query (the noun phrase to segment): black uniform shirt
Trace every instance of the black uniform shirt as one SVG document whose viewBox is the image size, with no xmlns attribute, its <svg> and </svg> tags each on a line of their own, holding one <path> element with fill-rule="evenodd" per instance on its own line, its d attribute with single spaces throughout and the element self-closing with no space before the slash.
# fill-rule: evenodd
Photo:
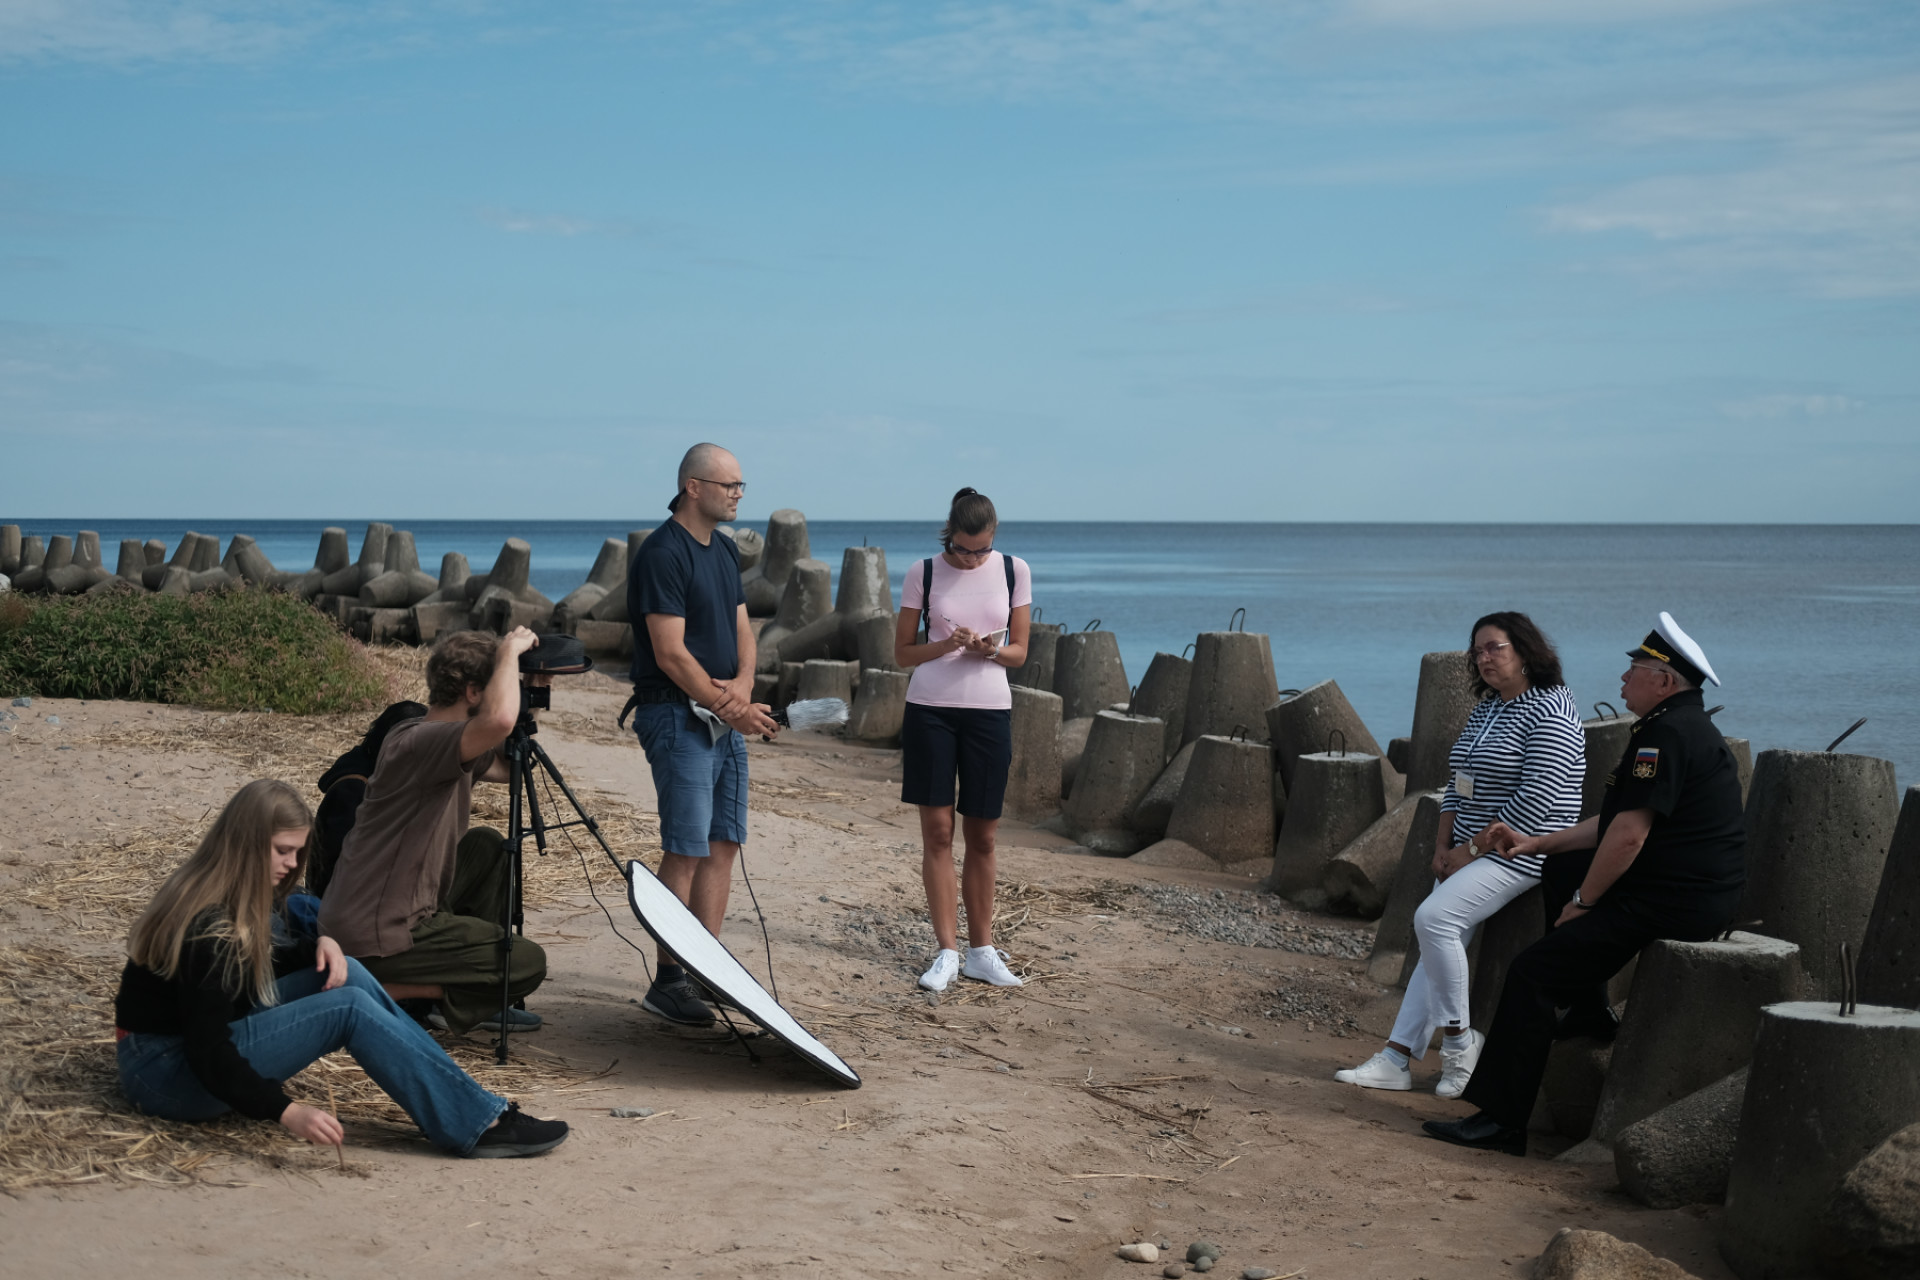
<svg viewBox="0 0 1920 1280">
<path fill-rule="evenodd" d="M 1734 896 L 1745 881 L 1744 857 L 1745 827 L 1736 762 L 1724 738 L 1704 711 L 1702 691 L 1693 688 L 1671 696 L 1633 726 L 1624 754 L 1608 778 L 1598 818 L 1601 840 L 1617 814 L 1647 808 L 1655 814 L 1648 837 L 1636 858 L 1611 889 L 1631 898 L 1656 899 L 1672 905 L 1707 905 L 1709 899 Z"/>
</svg>

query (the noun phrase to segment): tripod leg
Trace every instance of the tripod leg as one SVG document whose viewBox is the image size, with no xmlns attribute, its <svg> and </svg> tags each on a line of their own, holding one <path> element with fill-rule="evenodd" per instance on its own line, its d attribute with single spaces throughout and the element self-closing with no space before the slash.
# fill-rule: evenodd
<svg viewBox="0 0 1920 1280">
<path fill-rule="evenodd" d="M 525 750 L 527 744 L 523 735 L 517 734 L 508 741 L 509 781 L 508 884 L 503 899 L 502 932 L 499 945 L 501 970 L 501 999 L 495 1055 L 497 1063 L 503 1064 L 508 1061 L 508 1011 L 511 1001 L 512 942 L 514 926 L 518 917 L 523 844 L 526 831 L 523 810 L 523 787 L 530 791 L 531 784 Z"/>
<path fill-rule="evenodd" d="M 756 1067 L 760 1065 L 760 1059 L 746 1037 L 733 1022 L 724 1006 L 716 1006 L 715 1010 L 726 1024 L 729 1030 L 745 1051 L 752 1066 Z"/>
</svg>

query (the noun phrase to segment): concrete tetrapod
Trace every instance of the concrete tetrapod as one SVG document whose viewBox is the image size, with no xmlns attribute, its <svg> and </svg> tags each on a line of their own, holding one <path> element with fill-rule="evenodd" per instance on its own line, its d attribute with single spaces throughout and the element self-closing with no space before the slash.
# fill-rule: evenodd
<svg viewBox="0 0 1920 1280">
<path fill-rule="evenodd" d="M 1582 784 L 1581 820 L 1597 814 L 1606 788 L 1606 782 L 1623 756 L 1636 718 L 1630 715 L 1599 716 L 1583 721 L 1585 740 L 1585 769 Z"/>
<path fill-rule="evenodd" d="M 1381 914 L 1367 968 L 1369 979 L 1381 985 L 1399 985 L 1414 945 L 1413 919 L 1417 908 L 1431 890 L 1434 879 L 1432 865 L 1438 834 L 1441 796 L 1439 792 L 1410 793 L 1403 802 L 1416 805 L 1398 867 Z"/>
<path fill-rule="evenodd" d="M 45 557 L 39 567 L 46 573 L 69 567 L 73 564 L 74 548 L 74 539 L 67 535 L 53 535 L 49 540 Z M 198 547 L 196 542 L 196 556 Z"/>
<path fill-rule="evenodd" d="M 1400 870 L 1409 834 L 1419 808 L 1420 793 L 1402 800 L 1365 829 L 1327 863 L 1322 882 L 1332 909 L 1349 911 L 1365 920 L 1380 917 Z"/>
<path fill-rule="evenodd" d="M 1005 807 L 1014 817 L 1031 822 L 1044 821 L 1061 811 L 1062 775 L 1060 752 L 1061 699 L 1051 692 L 1014 685 L 1012 689 L 1012 753 Z"/>
<path fill-rule="evenodd" d="M 1164 838 L 1194 753 L 1196 743 L 1188 743 L 1180 747 L 1134 808 L 1129 820 L 1131 827 L 1143 843 L 1151 844 Z"/>
<path fill-rule="evenodd" d="M 1719 1204 L 1725 1199 L 1748 1074 L 1745 1067 L 1618 1131 L 1613 1142 L 1615 1168 L 1623 1188 L 1638 1202 L 1655 1209 L 1670 1209 L 1692 1204 Z"/>
<path fill-rule="evenodd" d="M 1447 651 L 1424 654 L 1421 661 L 1406 782 L 1407 791 L 1444 789 L 1452 773 L 1447 759 L 1476 702 L 1466 651 Z"/>
<path fill-rule="evenodd" d="M 1484 1029 L 1491 1026 L 1508 971 L 1520 953 L 1544 936 L 1546 930 L 1541 890 L 1537 885 L 1522 893 L 1483 922 L 1472 945 L 1469 991 L 1469 1015 L 1472 1026 Z"/>
<path fill-rule="evenodd" d="M 1061 635 L 1056 648 L 1054 691 L 1062 697 L 1066 720 L 1089 717 L 1117 702 L 1127 702 L 1130 692 L 1115 633 L 1103 631 L 1083 631 Z"/>
<path fill-rule="evenodd" d="M 1776 1003 L 1762 1010 L 1733 1157 L 1720 1244 L 1723 1258 L 1742 1280 L 1791 1280 L 1824 1273 L 1830 1247 L 1825 1218 L 1847 1173 L 1893 1133 L 1920 1120 L 1920 1011 L 1862 1004 L 1850 1016 L 1839 1013 L 1835 1002 Z"/>
<path fill-rule="evenodd" d="M 857 675 L 857 663 L 824 659 L 812 659 L 805 662 L 794 697 L 798 700 L 829 698 L 838 699 L 852 706 L 854 683 Z"/>
<path fill-rule="evenodd" d="M 464 585 L 472 576 L 467 558 L 460 552 L 447 552 L 443 556 L 435 591 L 415 605 L 435 605 L 443 603 L 457 603 L 465 605 L 468 599 Z"/>
<path fill-rule="evenodd" d="M 1266 743 L 1209 734 L 1193 740 L 1194 752 L 1167 826 L 1166 837 L 1199 849 L 1222 866 L 1270 858 L 1275 836 L 1270 780 L 1272 772 L 1270 751 Z"/>
<path fill-rule="evenodd" d="M 440 600 L 415 605 L 411 610 L 413 631 L 421 644 L 433 644 L 442 634 L 468 629 L 470 608 L 464 601 Z"/>
<path fill-rule="evenodd" d="M 1901 1007 L 1920 1007 L 1920 787 L 1910 787 L 1905 796 L 1893 834 L 1860 954 L 1858 973 L 1860 1000 Z"/>
<path fill-rule="evenodd" d="M 146 566 L 144 546 L 139 539 L 124 539 L 120 541 L 116 570 L 116 576 L 138 585 Z"/>
<path fill-rule="evenodd" d="M 628 609 L 627 578 L 632 566 L 638 561 L 641 548 L 654 530 L 645 529 L 628 532 L 626 562 L 628 571 L 617 586 L 612 587 L 585 613 L 585 617 L 597 622 L 625 623 L 630 621 Z"/>
<path fill-rule="evenodd" d="M 1166 725 L 1166 753 L 1171 760 L 1192 740 L 1183 734 L 1194 663 L 1182 657 L 1157 651 L 1133 695 L 1131 705 L 1132 713 L 1160 718 Z"/>
<path fill-rule="evenodd" d="M 1142 844 L 1127 824 L 1130 813 L 1164 767 L 1164 723 L 1155 718 L 1103 710 L 1093 716 L 1076 779 L 1063 810 L 1067 832 L 1077 842 L 1097 852 L 1124 856 L 1138 851 Z"/>
<path fill-rule="evenodd" d="M 1340 745 L 1350 752 L 1382 757 L 1379 745 L 1344 695 L 1336 681 L 1330 679 L 1277 700 L 1264 710 L 1263 716 L 1283 784 L 1291 795 L 1298 757 Z"/>
<path fill-rule="evenodd" d="M 1737 774 L 1740 783 L 1743 806 L 1749 798 L 1754 762 L 1749 739 L 1723 736 L 1735 759 Z"/>
<path fill-rule="evenodd" d="M 1269 638 L 1265 633 L 1226 631 L 1197 634 L 1181 742 L 1192 741 L 1203 735 L 1231 735 L 1243 725 L 1249 737 L 1263 742 L 1268 735 L 1265 713 L 1279 698 Z"/>
<path fill-rule="evenodd" d="M 1058 735 L 1058 749 L 1062 767 L 1061 794 L 1063 801 L 1071 795 L 1092 725 L 1092 716 L 1062 720 Z"/>
<path fill-rule="evenodd" d="M 895 662 L 895 640 L 896 616 L 890 608 L 875 609 L 843 625 L 843 642 L 848 642 L 847 652 L 858 661 L 863 669 L 899 670 Z"/>
<path fill-rule="evenodd" d="M 839 581 L 832 607 L 844 617 L 858 617 L 877 609 L 892 611 L 893 603 L 884 548 L 872 546 L 845 547 Z"/>
<path fill-rule="evenodd" d="M 1387 810 L 1379 758 L 1372 755 L 1319 752 L 1298 757 L 1293 783 L 1287 787 L 1288 809 L 1274 851 L 1275 867 L 1265 886 L 1308 910 L 1324 908 L 1327 898 L 1322 882 L 1327 863 Z"/>
<path fill-rule="evenodd" d="M 880 745 L 896 745 L 900 737 L 910 676 L 907 672 L 877 668 L 865 668 L 860 671 L 858 691 L 854 699 L 845 733 L 848 739 Z"/>
<path fill-rule="evenodd" d="M 609 591 L 625 589 L 627 563 L 627 542 L 623 539 L 609 538 L 604 541 L 584 582 L 557 602 L 555 607 L 556 623 L 564 625 L 576 622 L 587 614 Z"/>
<path fill-rule="evenodd" d="M 782 643 L 786 638 L 809 627 L 831 612 L 831 570 L 824 561 L 804 558 L 792 567 L 781 599 L 772 619 L 760 633 L 760 667 L 762 671 L 772 670 Z M 837 637 L 831 643 L 811 645 L 807 651 L 787 655 L 784 660 L 805 660 L 810 657 L 842 657 L 845 651 Z M 835 628 L 840 625 L 836 615 Z"/>
<path fill-rule="evenodd" d="M 392 526 L 381 522 L 370 522 L 364 535 L 360 553 L 355 567 L 358 572 L 358 586 L 363 586 L 386 569 L 386 544 L 393 531 Z M 341 594 L 354 594 L 354 592 L 342 590 Z"/>
<path fill-rule="evenodd" d="M 799 561 L 810 558 L 810 545 L 805 517 L 800 511 L 780 508 L 770 515 L 765 540 L 765 548 L 759 564 L 742 572 L 742 581 L 750 616 L 772 616 L 778 608 L 793 567 Z"/>
<path fill-rule="evenodd" d="M 1760 921 L 1753 930 L 1800 944 L 1803 963 L 1814 982 L 1809 997 L 1838 999 L 1840 984 L 1837 956 L 1841 942 L 1859 951 L 1874 904 L 1897 817 L 1898 795 L 1892 763 L 1862 755 L 1770 750 L 1759 755 L 1745 815 L 1747 884 L 1735 920 Z"/>
<path fill-rule="evenodd" d="M 731 535 L 738 551 L 740 567 L 743 573 L 751 570 L 758 566 L 764 554 L 766 546 L 766 539 L 759 531 L 749 528 L 741 528 L 734 531 Z"/>
<path fill-rule="evenodd" d="M 1615 1048 L 1614 1065 L 1603 1091 L 1591 1136 L 1608 1144 L 1623 1129 L 1744 1066 L 1750 1057 L 1762 1006 L 1797 999 L 1807 993 L 1800 948 L 1779 939 L 1735 931 L 1728 939 L 1703 942 L 1656 941 L 1641 951 Z"/>
<path fill-rule="evenodd" d="M 830 611 L 792 633 L 777 634 L 772 642 L 779 663 L 803 662 L 818 659 L 844 659 L 846 652 L 842 647 L 842 632 L 841 621 L 837 613 Z M 763 636 L 777 631 L 771 623 L 763 632 Z M 769 665 L 763 658 L 761 664 L 763 670 Z M 798 581 L 800 576 L 797 572 L 793 580 Z"/>
<path fill-rule="evenodd" d="M 212 535 L 198 535 L 189 566 L 189 572 L 195 574 L 204 573 L 219 567 L 221 552 L 218 538 Z"/>
<path fill-rule="evenodd" d="M 0 574 L 10 576 L 19 571 L 21 554 L 21 527 L 17 524 L 0 524 Z"/>
<path fill-rule="evenodd" d="M 1062 628 L 1057 625 L 1035 622 L 1030 625 L 1030 631 L 1027 660 L 1022 666 L 1009 672 L 1009 680 L 1011 684 L 1053 692 L 1057 647 Z"/>
<path fill-rule="evenodd" d="M 72 564 L 83 569 L 103 568 L 103 558 L 98 531 L 82 530 L 76 534 Z"/>
<path fill-rule="evenodd" d="M 37 590 L 44 582 L 45 545 L 38 535 L 28 535 L 23 537 L 21 545 L 20 562 L 11 577 L 13 590 L 22 592 Z"/>
<path fill-rule="evenodd" d="M 1847 1174 L 1826 1215 L 1827 1233 L 1837 1255 L 1835 1270 L 1844 1275 L 1882 1280 L 1920 1276 L 1920 1123 L 1896 1131 Z"/>
</svg>

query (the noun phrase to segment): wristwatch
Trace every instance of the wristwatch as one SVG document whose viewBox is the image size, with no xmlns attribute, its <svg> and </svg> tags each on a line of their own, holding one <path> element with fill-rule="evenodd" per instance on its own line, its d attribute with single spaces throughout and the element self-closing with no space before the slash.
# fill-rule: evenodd
<svg viewBox="0 0 1920 1280">
<path fill-rule="evenodd" d="M 1591 910 L 1594 904 L 1585 901 L 1582 897 L 1579 888 L 1575 888 L 1571 899 L 1572 904 L 1584 910 Z"/>
</svg>

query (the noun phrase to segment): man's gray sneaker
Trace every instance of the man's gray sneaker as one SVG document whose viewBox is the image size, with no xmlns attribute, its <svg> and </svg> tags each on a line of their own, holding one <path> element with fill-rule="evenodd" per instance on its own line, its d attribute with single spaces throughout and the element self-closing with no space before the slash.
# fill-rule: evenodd
<svg viewBox="0 0 1920 1280">
<path fill-rule="evenodd" d="M 540 1016 L 521 1009 L 509 1008 L 508 1013 L 508 1029 L 511 1034 L 535 1030 L 544 1024 Z M 448 1024 L 442 1010 L 437 1005 L 426 1016 L 426 1024 L 436 1030 L 448 1030 Z M 497 1014 L 477 1024 L 471 1029 L 490 1034 L 498 1034 L 500 1026 Z"/>
<path fill-rule="evenodd" d="M 641 1008 L 678 1025 L 702 1027 L 712 1026 L 716 1020 L 713 1012 L 700 998 L 689 978 L 682 976 L 667 984 L 655 980 L 641 1003 Z"/>
</svg>

